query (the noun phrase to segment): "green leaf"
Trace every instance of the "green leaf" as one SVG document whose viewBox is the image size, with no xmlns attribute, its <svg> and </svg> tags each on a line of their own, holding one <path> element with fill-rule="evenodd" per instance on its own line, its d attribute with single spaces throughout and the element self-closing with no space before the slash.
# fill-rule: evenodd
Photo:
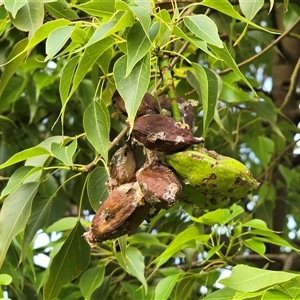
<svg viewBox="0 0 300 300">
<path fill-rule="evenodd" d="M 252 267 L 244 265 L 239 265 L 233 268 L 232 273 L 230 277 L 219 280 L 219 282 L 227 287 L 243 292 L 254 292 L 259 290 L 268 288 L 268 287 L 288 281 L 299 276 L 300 275 L 281 271 L 271 271 Z"/>
<path fill-rule="evenodd" d="M 218 95 L 218 81 L 216 76 L 214 72 L 195 63 L 192 63 L 196 74 L 196 76 L 199 82 L 201 94 L 199 96 L 201 99 L 203 107 L 203 131 L 202 136 L 205 137 L 208 128 L 211 121 L 213 120 L 217 101 Z"/>
<path fill-rule="evenodd" d="M 239 3 L 241 10 L 245 16 L 248 20 L 252 20 L 253 18 L 257 13 L 263 6 L 264 4 L 264 0 L 240 0 Z"/>
<path fill-rule="evenodd" d="M 28 42 L 27 39 L 23 39 L 15 44 L 12 50 L 7 58 L 8 63 L 6 65 L 1 76 L 0 82 L 0 111 L 2 111 L 5 107 L 5 106 L 3 102 L 5 100 L 1 96 L 2 95 L 5 88 L 10 81 L 11 78 L 26 56 L 26 53 L 24 52 L 24 48 L 26 48 Z M 18 58 L 13 60 L 12 59 L 17 56 L 18 56 Z"/>
<path fill-rule="evenodd" d="M 97 211 L 103 202 L 108 196 L 108 193 L 106 184 L 105 184 L 108 178 L 108 174 L 106 169 L 103 167 L 96 167 L 91 173 L 88 179 L 87 186 L 87 191 L 90 203 L 95 212 L 96 211 Z"/>
<path fill-rule="evenodd" d="M 7 160 L 7 161 L 0 165 L 0 169 L 2 169 L 19 162 L 27 159 L 30 158 L 43 155 L 50 155 L 50 152 L 46 149 L 42 147 L 37 146 L 35 147 L 29 148 L 18 153 L 17 153 Z"/>
<path fill-rule="evenodd" d="M 23 166 L 18 169 L 13 173 L 4 189 L 2 190 L 0 198 L 4 197 L 9 194 L 15 190 L 23 183 L 26 178 L 35 173 L 41 170 L 43 168 L 39 167 Z"/>
<path fill-rule="evenodd" d="M 64 106 L 68 99 L 71 85 L 75 71 L 77 64 L 77 63 L 80 58 L 80 56 L 75 56 L 68 60 L 67 62 L 64 66 L 62 70 L 62 72 L 59 86 L 59 90 L 62 104 L 62 106 Z"/>
<path fill-rule="evenodd" d="M 73 84 L 70 94 L 69 94 L 67 99 L 69 99 L 73 93 L 77 90 L 80 83 L 91 68 L 104 51 L 111 47 L 115 42 L 113 38 L 109 37 L 106 38 L 101 40 L 97 42 L 86 48 L 78 63 L 78 65 L 74 75 Z"/>
<path fill-rule="evenodd" d="M 265 169 L 266 169 L 274 153 L 275 149 L 275 145 L 274 141 L 264 136 L 255 136 L 250 140 L 249 145 L 251 145 L 252 150 L 260 161 L 260 162 Z"/>
<path fill-rule="evenodd" d="M 79 221 L 69 235 L 67 239 L 62 246 L 59 251 L 54 257 L 50 266 L 49 271 L 49 275 L 45 283 L 44 288 L 44 300 L 50 300 L 56 298 L 62 287 L 80 275 L 82 271 L 86 269 L 90 261 L 90 246 L 86 242 L 81 236 L 85 231 Z"/>
<path fill-rule="evenodd" d="M 12 16 L 11 20 L 12 22 L 19 30 L 29 32 L 29 38 L 32 37 L 32 36 L 37 29 L 42 26 L 44 17 L 44 4 L 42 0 L 27 0 L 25 4 L 19 9 L 15 17 Z"/>
<path fill-rule="evenodd" d="M 189 298 L 192 294 L 195 287 L 195 285 L 194 285 L 197 279 L 196 276 L 192 276 L 189 274 L 185 276 L 183 277 L 185 278 L 181 278 L 180 281 L 176 287 L 175 293 L 175 297 L 176 299 L 185 300 Z"/>
<path fill-rule="evenodd" d="M 78 218 L 76 217 L 64 217 L 55 222 L 51 225 L 44 231 L 47 233 L 56 232 L 60 232 L 69 230 L 73 229 L 76 225 L 78 221 Z M 81 219 L 81 224 L 86 225 L 88 225 L 88 221 L 83 221 L 85 220 Z"/>
<path fill-rule="evenodd" d="M 171 243 L 168 246 L 165 251 L 158 256 L 154 261 L 156 263 L 157 267 L 158 268 L 174 255 L 174 254 L 188 246 L 195 247 L 195 239 L 199 234 L 197 227 L 193 226 L 186 229 L 177 235 L 175 237 Z"/>
<path fill-rule="evenodd" d="M 60 144 L 54 142 L 51 146 L 51 151 L 53 155 L 54 156 L 58 159 L 60 160 L 67 165 L 71 166 L 72 164 L 73 166 L 73 157 L 76 151 L 77 147 L 77 139 L 75 139 L 67 146 L 63 146 Z"/>
<path fill-rule="evenodd" d="M 150 80 L 150 55 L 148 54 L 141 60 L 137 63 L 130 74 L 126 77 L 127 60 L 127 56 L 123 56 L 116 62 L 114 66 L 113 73 L 117 89 L 124 100 L 130 126 L 132 129 L 138 107 L 139 107 L 143 97 L 147 91 Z"/>
<path fill-rule="evenodd" d="M 127 77 L 131 72 L 134 67 L 138 61 L 144 57 L 150 50 L 151 46 L 151 43 L 144 30 L 140 23 L 136 22 L 130 29 L 127 36 L 127 64 L 126 73 L 125 77 Z"/>
<path fill-rule="evenodd" d="M 115 0 L 110 0 L 108 1 L 91 1 L 75 6 L 77 8 L 93 16 L 103 17 L 112 16 L 115 11 Z"/>
<path fill-rule="evenodd" d="M 137 18 L 144 30 L 145 34 L 147 34 L 151 24 L 151 18 L 149 12 L 144 8 L 140 6 L 129 6 L 130 9 L 134 14 Z"/>
<path fill-rule="evenodd" d="M 207 296 L 202 299 L 206 300 L 229 300 L 234 299 L 234 297 L 236 293 L 236 291 L 232 289 L 226 287 L 216 291 L 212 293 L 211 293 Z"/>
<path fill-rule="evenodd" d="M 223 48 L 219 48 L 212 45 L 210 45 L 211 50 L 224 61 L 224 63 L 228 65 L 233 71 L 234 72 L 245 82 L 252 91 L 253 92 L 255 96 L 257 96 L 256 91 L 255 91 L 250 83 L 239 69 L 235 61 L 231 55 L 225 44 L 223 44 L 224 46 Z"/>
<path fill-rule="evenodd" d="M 159 281 L 155 289 L 155 295 L 154 300 L 165 300 L 170 299 L 169 297 L 174 287 L 178 281 L 182 274 L 175 274 L 168 276 Z"/>
<path fill-rule="evenodd" d="M 131 246 L 126 249 L 126 261 L 124 261 L 124 259 L 120 252 L 118 253 L 117 254 L 117 258 L 120 264 L 125 271 L 135 277 L 142 283 L 144 287 L 146 292 L 147 292 L 147 282 L 146 282 L 144 273 L 145 269 L 145 265 L 142 253 L 136 248 Z"/>
<path fill-rule="evenodd" d="M 0 269 L 2 265 L 6 256 L 6 253 L 10 244 L 14 237 L 24 230 L 25 227 L 30 215 L 33 198 L 34 198 L 39 185 L 38 181 L 24 184 L 18 188 L 15 192 L 11 193 L 5 200 L 3 205 L 1 209 L 0 220 Z"/>
<path fill-rule="evenodd" d="M 93 101 L 84 112 L 83 120 L 83 124 L 87 139 L 93 146 L 101 155 L 106 162 L 108 161 L 108 152 L 110 140 L 109 141 L 110 121 L 110 116 L 107 108 L 102 101 L 99 102 Z"/>
<path fill-rule="evenodd" d="M 4 2 L 5 9 L 11 13 L 13 18 L 15 18 L 18 11 L 21 8 L 27 3 L 27 0 L 6 0 L 2 1 Z"/>
<path fill-rule="evenodd" d="M 0 274 L 0 285 L 9 285 L 12 281 L 12 277 L 10 275 L 6 274 Z"/>
<path fill-rule="evenodd" d="M 184 23 L 187 28 L 198 37 L 205 41 L 209 44 L 215 45 L 216 47 L 223 48 L 223 44 L 220 38 L 218 33 L 218 29 L 214 22 L 207 16 L 205 15 L 196 15 L 192 16 L 188 16 L 183 18 Z"/>
<path fill-rule="evenodd" d="M 97 266 L 90 268 L 83 273 L 80 277 L 79 286 L 81 291 L 84 298 L 85 299 L 91 299 L 92 294 L 95 290 L 97 288 L 102 284 L 104 277 L 105 270 L 105 266 L 102 264 L 97 265 Z"/>
<path fill-rule="evenodd" d="M 243 224 L 243 227 L 248 227 L 258 229 L 263 231 L 267 231 L 274 232 L 270 229 L 269 229 L 264 221 L 259 219 L 253 219 L 249 221 L 248 221 Z"/>
<path fill-rule="evenodd" d="M 70 37 L 75 27 L 76 26 L 63 26 L 65 27 L 60 27 L 52 31 L 49 35 L 46 41 L 46 52 L 47 56 L 45 57 L 45 61 L 49 60 L 55 56 L 62 48 L 66 43 Z"/>
<path fill-rule="evenodd" d="M 116 20 L 112 20 L 104 23 L 99 26 L 94 33 L 88 42 L 85 46 L 86 47 L 87 47 L 105 38 L 110 36 L 116 32 L 130 26 L 134 23 L 134 18 L 131 12 L 129 11 L 128 11 L 124 13 Z"/>
<path fill-rule="evenodd" d="M 264 243 L 258 240 L 254 237 L 255 238 L 248 239 L 243 241 L 244 245 L 260 255 L 266 259 L 269 260 L 265 255 L 266 247 Z"/>
<path fill-rule="evenodd" d="M 79 17 L 78 16 L 77 13 L 73 10 L 71 8 L 68 2 L 64 0 L 56 0 L 56 1 L 45 3 L 45 7 L 51 14 L 57 18 L 71 19 L 75 19 Z"/>
<path fill-rule="evenodd" d="M 44 227 L 48 219 L 50 212 L 52 204 L 52 198 L 48 197 L 35 197 L 33 200 L 31 214 L 26 226 L 24 235 L 23 239 L 22 248 L 19 261 L 19 265 L 22 261 L 24 256 L 27 249 L 37 232 L 39 230 Z"/>
<path fill-rule="evenodd" d="M 207 225 L 211 225 L 211 226 L 215 224 L 225 225 L 230 217 L 231 215 L 229 209 L 217 209 L 217 210 L 209 212 L 198 218 L 193 218 L 195 217 L 190 216 L 192 221 L 199 223 L 205 224 Z"/>
<path fill-rule="evenodd" d="M 275 289 L 269 289 L 271 290 L 267 290 L 263 295 L 261 299 L 264 300 L 272 300 L 276 299 L 285 300 L 295 300 L 300 298 L 291 298 L 291 296 L 285 292 Z"/>
</svg>

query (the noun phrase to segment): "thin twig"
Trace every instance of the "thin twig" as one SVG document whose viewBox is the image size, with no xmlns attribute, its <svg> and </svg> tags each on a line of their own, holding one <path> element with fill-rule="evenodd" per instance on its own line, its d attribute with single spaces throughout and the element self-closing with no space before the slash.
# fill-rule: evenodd
<svg viewBox="0 0 300 300">
<path fill-rule="evenodd" d="M 291 100 L 292 95 L 296 88 L 297 83 L 299 75 L 300 75 L 300 56 L 299 58 L 296 65 L 290 78 L 290 84 L 288 92 L 285 97 L 284 101 L 280 107 L 280 110 L 282 110 L 285 105 Z"/>
<path fill-rule="evenodd" d="M 241 67 L 245 65 L 250 63 L 255 60 L 259 57 L 264 54 L 277 44 L 285 37 L 297 26 L 300 21 L 300 17 L 298 17 L 296 21 L 292 24 L 292 26 L 288 29 L 281 35 L 276 39 L 269 45 L 260 52 L 246 60 L 242 62 L 237 65 L 239 67 Z M 229 68 L 218 72 L 219 75 L 223 75 L 228 73 L 232 71 L 232 70 L 233 69 Z"/>
</svg>

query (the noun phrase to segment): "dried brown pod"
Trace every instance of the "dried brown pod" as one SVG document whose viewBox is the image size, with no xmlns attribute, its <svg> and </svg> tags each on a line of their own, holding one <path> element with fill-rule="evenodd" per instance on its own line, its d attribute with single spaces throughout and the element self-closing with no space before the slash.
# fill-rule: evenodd
<svg viewBox="0 0 300 300">
<path fill-rule="evenodd" d="M 110 176 L 107 182 L 107 185 L 110 191 L 119 186 L 123 184 L 135 181 L 135 175 L 137 167 L 136 160 L 132 149 L 129 144 L 125 144 L 125 145 L 117 150 L 112 157 L 110 162 L 109 171 Z"/>
<path fill-rule="evenodd" d="M 149 203 L 145 202 L 138 183 L 127 183 L 113 190 L 109 197 L 104 202 L 93 218 L 91 227 L 89 231 L 83 234 L 83 236 L 92 247 L 96 245 L 97 242 L 101 242 L 110 239 L 116 238 L 126 234 L 135 229 L 148 217 L 151 206 Z"/>
<path fill-rule="evenodd" d="M 163 165 L 156 163 L 157 164 L 147 165 L 141 168 L 137 173 L 137 180 L 141 188 L 143 195 L 144 193 L 145 200 L 155 207 L 160 208 L 164 208 L 166 209 L 174 204 L 180 195 L 182 190 L 182 186 L 174 173 L 167 167 Z"/>
<path fill-rule="evenodd" d="M 183 123 L 184 123 L 188 124 L 191 129 L 194 127 L 196 116 L 194 108 L 197 104 L 197 101 L 193 100 L 187 100 L 181 97 L 177 96 L 177 100 L 182 118 Z M 172 116 L 172 109 L 171 104 L 169 100 L 166 96 L 167 95 L 161 95 L 160 97 L 159 95 L 159 100 L 161 108 L 162 109 L 167 111 L 170 112 L 170 116 Z"/>
<path fill-rule="evenodd" d="M 202 143 L 204 142 L 203 138 L 197 138 L 193 136 L 191 132 L 183 123 L 177 122 L 173 119 L 169 117 L 162 115 L 155 114 L 151 115 L 147 115 L 140 117 L 135 120 L 134 125 L 132 132 L 133 137 L 144 145 L 146 148 L 166 153 L 173 153 L 185 149 L 194 144 Z"/>
<path fill-rule="evenodd" d="M 148 114 L 159 113 L 159 106 L 157 101 L 150 93 L 146 93 L 143 98 L 137 112 L 136 117 Z M 115 108 L 123 114 L 127 116 L 127 113 L 124 100 L 121 96 L 117 90 L 116 90 L 112 98 L 112 103 Z"/>
</svg>

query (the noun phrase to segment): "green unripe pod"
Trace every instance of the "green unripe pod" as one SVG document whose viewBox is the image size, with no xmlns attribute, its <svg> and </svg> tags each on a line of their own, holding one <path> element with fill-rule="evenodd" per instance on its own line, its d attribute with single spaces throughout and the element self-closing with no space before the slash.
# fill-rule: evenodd
<svg viewBox="0 0 300 300">
<path fill-rule="evenodd" d="M 253 190 L 259 187 L 260 183 L 254 179 L 249 169 L 240 162 L 232 158 L 223 156 L 213 151 L 203 148 L 198 151 L 189 150 L 165 156 L 166 162 L 182 177 L 185 182 L 195 188 L 207 198 L 211 197 L 218 202 L 225 197 L 241 198 L 245 197 Z"/>
</svg>

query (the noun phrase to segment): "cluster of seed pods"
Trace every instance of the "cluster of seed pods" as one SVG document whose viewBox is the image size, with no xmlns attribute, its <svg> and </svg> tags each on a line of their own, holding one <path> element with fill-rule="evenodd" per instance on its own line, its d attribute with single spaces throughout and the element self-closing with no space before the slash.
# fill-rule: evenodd
<svg viewBox="0 0 300 300">
<path fill-rule="evenodd" d="M 234 159 L 225 157 L 203 148 L 199 151 L 185 150 L 196 144 L 202 144 L 205 140 L 193 136 L 191 129 L 194 125 L 195 115 L 193 104 L 181 98 L 177 99 L 183 122 L 176 122 L 172 117 L 170 103 L 164 96 L 160 97 L 159 102 L 151 94 L 146 93 L 137 112 L 135 121 L 133 126 L 131 139 L 116 151 L 111 160 L 109 170 L 110 175 L 107 184 L 109 195 L 93 218 L 90 230 L 82 235 L 92 247 L 98 243 L 124 235 L 138 228 L 143 221 L 151 219 L 161 209 L 167 209 L 178 200 L 193 204 L 205 209 L 214 209 L 226 205 L 231 196 L 241 197 L 259 186 L 259 184 L 244 165 Z M 136 141 L 144 146 L 147 154 L 145 163 L 138 170 L 136 159 L 131 145 L 132 140 Z M 111 101 L 118 112 L 127 115 L 124 101 L 116 90 Z"/>
</svg>

